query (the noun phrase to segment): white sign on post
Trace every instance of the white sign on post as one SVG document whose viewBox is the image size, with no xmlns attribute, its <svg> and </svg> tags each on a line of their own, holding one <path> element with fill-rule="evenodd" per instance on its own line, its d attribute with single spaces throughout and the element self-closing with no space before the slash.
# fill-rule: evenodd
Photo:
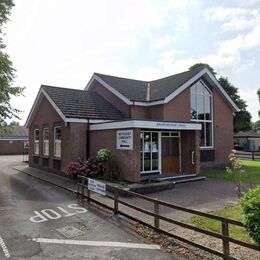
<svg viewBox="0 0 260 260">
<path fill-rule="evenodd" d="M 92 191 L 100 194 L 104 196 L 106 196 L 106 184 L 103 183 L 92 179 L 88 179 L 88 189 Z"/>
<path fill-rule="evenodd" d="M 126 150 L 133 150 L 133 130 L 119 130 L 121 131 L 117 131 L 117 149 Z"/>
</svg>

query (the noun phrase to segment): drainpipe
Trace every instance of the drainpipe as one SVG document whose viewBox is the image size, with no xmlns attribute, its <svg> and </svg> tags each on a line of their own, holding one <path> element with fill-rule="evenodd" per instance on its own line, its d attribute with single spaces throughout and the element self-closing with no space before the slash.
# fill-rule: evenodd
<svg viewBox="0 0 260 260">
<path fill-rule="evenodd" d="M 133 101 L 132 105 L 132 109 L 130 106 L 130 117 L 132 120 L 133 115 L 132 111 L 133 111 L 135 105 L 135 101 L 133 99 L 132 103 Z"/>
<path fill-rule="evenodd" d="M 147 85 L 146 100 L 148 103 L 150 100 L 150 82 L 148 82 Z"/>
<path fill-rule="evenodd" d="M 88 122 L 87 123 L 86 138 L 86 159 L 88 159 L 90 155 L 90 139 L 89 124 L 89 118 L 87 120 Z"/>
</svg>

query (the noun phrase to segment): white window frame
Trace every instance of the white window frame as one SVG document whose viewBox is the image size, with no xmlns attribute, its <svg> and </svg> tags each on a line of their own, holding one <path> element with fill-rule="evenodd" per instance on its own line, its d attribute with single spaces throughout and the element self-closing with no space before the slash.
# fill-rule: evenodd
<svg viewBox="0 0 260 260">
<path fill-rule="evenodd" d="M 144 148 L 144 139 L 143 137 L 142 143 L 142 147 L 140 147 L 140 155 L 142 154 L 142 157 L 140 156 L 140 159 L 143 158 L 143 160 L 140 160 L 142 168 L 141 173 L 141 174 L 145 175 L 147 173 L 157 173 L 161 174 L 161 132 L 157 131 L 149 131 L 143 130 L 139 133 L 143 133 L 143 135 L 148 132 L 149 133 L 151 134 L 150 139 L 150 143 L 152 139 L 152 133 L 157 133 L 158 135 L 158 145 L 157 149 L 158 157 L 158 170 L 153 170 L 144 171 L 144 154 L 145 152 L 143 148 Z M 151 170 L 152 168 L 152 160 L 151 159 L 150 165 Z M 152 153 L 153 153 L 151 149 L 150 148 L 151 158 L 152 158 Z"/>
<path fill-rule="evenodd" d="M 61 158 L 61 152 L 60 150 L 60 155 L 58 155 L 55 153 L 56 149 L 56 144 L 60 144 L 61 147 L 61 140 L 56 140 L 56 129 L 60 128 L 61 130 L 61 126 L 55 126 L 54 129 L 54 139 L 53 137 L 54 145 L 54 157 L 57 158 Z"/>
<path fill-rule="evenodd" d="M 49 156 L 49 129 L 50 128 L 46 127 L 44 128 L 43 129 L 43 138 L 42 136 L 43 140 L 43 148 L 42 146 L 43 151 L 43 155 L 45 156 Z M 45 139 L 45 131 L 48 130 L 48 139 Z M 48 147 L 48 151 L 46 154 L 45 147 L 46 143 Z"/>
<path fill-rule="evenodd" d="M 35 155 L 39 155 L 39 150 L 40 152 L 39 148 L 39 144 L 40 134 L 39 128 L 35 128 L 37 129 L 34 129 L 34 151 L 33 151 Z M 39 134 L 38 135 L 38 140 L 36 140 L 36 132 L 37 130 Z M 38 152 L 36 152 L 36 144 L 38 147 Z"/>
<path fill-rule="evenodd" d="M 202 119 L 191 119 L 192 122 L 196 122 L 199 123 L 204 124 L 204 145 L 199 147 L 202 149 L 210 149 L 214 148 L 214 131 L 213 122 L 214 124 L 213 115 L 213 96 L 212 92 L 202 80 L 200 80 L 190 87 L 190 94 L 200 95 L 204 97 L 206 96 L 210 96 L 210 104 L 211 118 L 210 120 Z M 207 95 L 203 93 L 199 93 L 196 91 L 192 91 L 192 87 L 200 82 L 203 86 L 203 87 L 207 89 L 207 91 L 211 94 Z M 211 125 L 211 145 L 209 146 L 206 145 L 206 123 L 210 123 Z M 198 102 L 196 102 L 196 109 L 198 112 Z M 204 113 L 205 111 L 205 107 L 204 108 Z M 190 105 L 191 107 L 191 102 Z M 205 102 L 204 105 L 205 106 Z M 196 99 L 197 101 L 197 98 Z"/>
</svg>

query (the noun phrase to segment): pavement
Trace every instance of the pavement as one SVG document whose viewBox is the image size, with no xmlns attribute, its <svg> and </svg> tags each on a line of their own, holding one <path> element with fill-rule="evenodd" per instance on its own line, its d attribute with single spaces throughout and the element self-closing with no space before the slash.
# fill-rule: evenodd
<svg viewBox="0 0 260 260">
<path fill-rule="evenodd" d="M 229 181 L 207 178 L 206 180 L 194 182 L 178 184 L 174 189 L 162 191 L 154 193 L 146 194 L 146 196 L 152 197 L 164 201 L 170 202 L 170 203 L 205 212 L 211 212 L 223 209 L 228 204 L 232 204 L 238 202 L 235 183 Z M 32 168 L 27 165 L 21 165 L 19 166 L 14 166 L 14 168 L 27 174 L 64 189 L 73 192 L 77 192 L 77 187 L 74 181 L 65 177 L 44 171 Z M 190 218 L 191 214 L 160 206 L 160 212 L 166 216 L 174 218 L 181 221 Z M 121 197 L 120 199 L 149 210 L 153 211 L 153 204 L 150 203 L 139 198 L 135 198 Z M 104 202 L 109 205 L 113 203 L 100 195 L 92 195 L 100 201 Z"/>
<path fill-rule="evenodd" d="M 93 209 L 93 207 L 82 207 L 76 199 L 76 196 L 70 191 L 75 191 L 75 184 L 69 180 L 64 178 L 51 175 L 47 177 L 45 172 L 36 171 L 32 174 L 35 178 L 21 172 L 22 167 L 27 167 L 21 161 L 22 157 L 16 156 L 0 156 L 0 259 L 150 259 L 181 259 L 178 255 L 168 253 L 157 245 L 149 242 L 132 231 L 124 222 L 110 214 Z M 45 181 L 50 182 L 55 185 L 51 185 Z"/>
</svg>

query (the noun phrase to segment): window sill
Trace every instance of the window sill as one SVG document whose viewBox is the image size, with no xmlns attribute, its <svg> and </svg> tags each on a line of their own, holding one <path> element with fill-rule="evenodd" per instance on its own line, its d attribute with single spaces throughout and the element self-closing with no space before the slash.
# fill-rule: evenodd
<svg viewBox="0 0 260 260">
<path fill-rule="evenodd" d="M 31 154 L 34 155 L 32 156 L 39 157 L 39 154 Z"/>
<path fill-rule="evenodd" d="M 49 159 L 49 155 L 42 155 L 42 158 L 46 158 Z"/>
<path fill-rule="evenodd" d="M 212 147 L 200 147 L 200 150 L 216 150 L 216 148 Z"/>
<path fill-rule="evenodd" d="M 61 157 L 52 157 L 53 160 L 61 160 Z"/>
</svg>

